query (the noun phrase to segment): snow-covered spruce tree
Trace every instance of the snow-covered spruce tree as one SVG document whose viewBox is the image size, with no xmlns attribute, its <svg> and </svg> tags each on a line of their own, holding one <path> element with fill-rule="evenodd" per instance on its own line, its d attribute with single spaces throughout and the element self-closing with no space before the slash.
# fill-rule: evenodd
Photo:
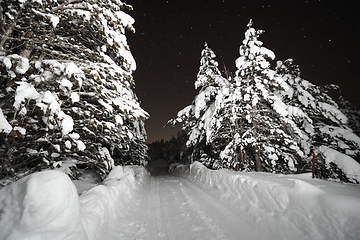
<svg viewBox="0 0 360 240">
<path fill-rule="evenodd" d="M 273 60 L 275 55 L 272 51 L 262 46 L 264 44 L 257 39 L 264 31 L 255 30 L 252 26 L 251 20 L 240 48 L 240 56 L 236 61 L 235 85 L 233 91 L 218 104 L 219 108 L 215 113 L 220 113 L 226 109 L 227 114 L 232 113 L 228 118 L 231 124 L 236 127 L 237 131 L 232 133 L 233 135 L 231 140 L 220 154 L 224 167 L 234 167 L 241 164 L 238 168 L 245 170 L 251 170 L 287 173 L 296 171 L 302 164 L 303 153 L 298 146 L 296 139 L 300 137 L 295 125 L 291 119 L 287 118 L 286 107 L 278 93 L 282 90 L 287 90 L 288 86 L 274 71 L 270 69 L 270 64 L 269 60 Z M 220 120 L 224 119 L 214 115 L 214 119 L 221 122 L 212 124 L 215 128 L 212 135 L 217 136 L 219 129 L 223 125 Z"/>
<path fill-rule="evenodd" d="M 355 134 L 360 135 L 360 110 L 354 106 L 354 104 L 344 99 L 344 98 L 341 94 L 340 101 L 341 99 L 340 105 L 340 109 L 347 117 L 349 121 L 349 125 L 352 130 L 353 130 Z M 358 159 L 358 162 L 360 162 L 360 159 Z"/>
<path fill-rule="evenodd" d="M 340 91 L 338 86 L 334 85 L 321 86 L 317 86 L 301 78 L 299 66 L 293 64 L 293 59 L 289 59 L 283 62 L 278 61 L 276 70 L 289 85 L 288 90 L 282 93 L 284 101 L 287 105 L 288 116 L 293 120 L 301 131 L 300 147 L 308 157 L 314 152 L 319 154 L 318 159 L 318 166 L 317 173 L 320 177 L 352 181 L 351 177 L 343 173 L 344 169 L 339 169 L 336 163 L 328 163 L 324 162 L 323 151 L 329 148 L 357 159 L 359 158 L 360 138 L 354 133 L 349 124 L 348 118 L 340 109 L 338 105 L 330 96 L 328 92 L 330 89 Z M 347 104 L 340 93 L 343 104 Z"/>
<path fill-rule="evenodd" d="M 211 146 L 207 146 L 205 142 L 210 130 L 210 125 L 209 125 L 214 109 L 214 104 L 216 96 L 221 88 L 229 84 L 228 80 L 222 77 L 218 67 L 218 63 L 215 59 L 216 55 L 208 46 L 206 42 L 204 48 L 201 53 L 200 67 L 195 84 L 195 89 L 199 89 L 199 93 L 195 98 L 192 104 L 179 111 L 176 119 L 171 120 L 167 123 L 174 125 L 178 123 L 182 123 L 182 129 L 188 132 L 189 139 L 186 144 L 188 148 L 193 148 L 193 158 L 199 159 L 201 155 L 205 154 L 207 159 L 210 159 L 212 154 Z"/>
<path fill-rule="evenodd" d="M 213 116 L 210 122 L 210 133 L 207 139 L 207 144 L 211 143 L 213 146 L 213 150 L 217 159 L 210 166 L 215 169 L 225 167 L 231 167 L 239 169 L 241 161 L 246 158 L 245 151 L 240 150 L 240 148 L 234 145 L 234 139 L 243 134 L 244 129 L 241 121 L 242 117 L 242 110 L 243 102 L 239 90 L 234 83 L 218 92 L 215 103 L 215 108 Z"/>
<path fill-rule="evenodd" d="M 0 97 L 1 167 L 0 171 L 2 175 L 6 174 L 13 175 L 16 171 L 29 169 L 35 171 L 44 168 L 78 166 L 95 169 L 102 175 L 116 164 L 130 163 L 143 164 L 146 159 L 145 130 L 142 121 L 149 116 L 140 106 L 137 98 L 133 92 L 135 84 L 131 73 L 137 68 L 134 59 L 127 44 L 125 33 L 126 29 L 134 30 L 132 26 L 134 20 L 122 10 L 131 10 L 130 6 L 118 0 L 100 1 L 102 0 L 86 1 L 10 0 L 1 2 L 0 27 L 1 38 L 0 47 L 0 86 L 1 90 Z"/>
<path fill-rule="evenodd" d="M 348 119 L 348 123 L 349 127 L 353 130 L 353 132 L 359 136 L 360 136 L 360 112 L 359 108 L 356 108 L 353 102 L 348 101 L 343 94 L 342 90 L 341 90 L 340 86 L 339 86 L 335 84 L 331 84 L 323 87 L 328 93 L 329 95 L 333 96 L 333 98 L 338 105 L 340 110 L 340 111 L 344 113 Z"/>
</svg>

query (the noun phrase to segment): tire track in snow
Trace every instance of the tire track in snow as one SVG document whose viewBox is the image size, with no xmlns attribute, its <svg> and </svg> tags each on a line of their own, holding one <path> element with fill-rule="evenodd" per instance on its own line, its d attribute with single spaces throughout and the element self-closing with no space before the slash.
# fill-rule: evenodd
<svg viewBox="0 0 360 240">
<path fill-rule="evenodd" d="M 178 178 L 173 177 L 172 179 L 168 180 L 168 184 L 165 186 L 168 186 L 171 193 L 171 198 L 167 199 L 168 203 L 172 203 L 167 205 L 168 220 L 171 221 L 172 226 L 175 226 L 174 234 L 178 237 L 174 239 L 213 239 L 213 235 L 211 229 L 209 229 L 200 216 L 194 211 L 189 202 L 182 192 L 179 190 L 181 183 Z M 173 213 L 172 217 L 169 213 Z"/>
<path fill-rule="evenodd" d="M 205 212 L 201 211 L 200 206 L 197 207 L 198 202 L 190 200 L 190 196 L 186 196 L 181 189 L 182 182 L 178 177 L 172 176 L 161 178 L 161 185 L 162 192 L 161 196 L 164 204 L 162 209 L 165 222 L 167 224 L 168 236 L 170 240 L 177 239 L 226 239 L 225 233 L 223 235 L 221 229 Z"/>
<path fill-rule="evenodd" d="M 231 239 L 249 239 L 253 240 L 260 239 L 267 239 L 267 235 L 261 235 L 258 231 L 257 227 L 251 227 L 247 222 L 246 215 L 241 216 L 237 216 L 226 208 L 217 200 L 204 191 L 187 180 L 179 177 L 170 176 L 164 177 L 151 177 L 150 184 L 147 218 L 147 235 L 145 239 L 162 239 L 166 240 L 183 239 L 218 239 L 222 240 Z"/>
<path fill-rule="evenodd" d="M 165 236 L 164 232 L 162 230 L 162 219 L 160 211 L 160 202 L 159 198 L 158 181 L 156 181 L 154 177 L 151 177 L 149 200 L 148 213 L 148 231 L 149 239 L 155 239 L 164 238 Z"/>
<path fill-rule="evenodd" d="M 176 216 L 171 216 L 174 200 L 172 199 L 174 196 L 176 192 L 172 187 L 171 182 L 165 180 L 165 179 L 161 178 L 157 180 L 159 185 L 162 184 L 161 188 L 159 188 L 159 202 L 161 207 L 164 224 L 166 228 L 167 239 L 181 239 L 181 233 L 176 230 L 177 223 L 175 222 L 174 217 Z"/>
<path fill-rule="evenodd" d="M 210 216 L 209 216 L 203 211 L 201 206 L 188 194 L 186 192 L 183 186 L 182 188 L 180 184 L 180 189 L 189 203 L 191 207 L 199 216 L 203 221 L 208 229 L 215 234 L 216 238 L 217 239 L 221 240 L 225 240 L 227 239 L 225 234 L 219 226 L 214 222 Z"/>
<path fill-rule="evenodd" d="M 267 239 L 267 237 L 259 233 L 258 230 L 250 227 L 248 225 L 245 221 L 239 218 L 230 211 L 223 206 L 215 199 L 211 196 L 199 188 L 195 186 L 190 182 L 186 179 L 180 178 L 182 183 L 184 183 L 187 187 L 181 187 L 181 191 L 189 198 L 189 200 L 194 202 L 194 198 L 195 200 L 200 202 L 203 207 L 201 210 L 199 204 L 194 203 L 194 210 L 199 212 L 201 214 L 208 215 L 210 219 L 214 219 L 218 223 L 219 229 L 226 229 L 225 234 L 229 239 Z M 212 224 L 213 220 L 208 223 Z M 187 190 L 190 193 L 186 193 Z M 221 232 L 224 233 L 224 231 Z"/>
</svg>

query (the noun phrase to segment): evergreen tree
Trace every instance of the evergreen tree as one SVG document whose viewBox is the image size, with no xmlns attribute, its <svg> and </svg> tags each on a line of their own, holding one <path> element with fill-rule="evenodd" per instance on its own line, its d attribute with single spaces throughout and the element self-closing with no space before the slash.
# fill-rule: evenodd
<svg viewBox="0 0 360 240">
<path fill-rule="evenodd" d="M 348 119 L 348 124 L 355 134 L 359 136 L 360 134 L 360 112 L 359 107 L 356 108 L 353 102 L 348 101 L 343 94 L 342 90 L 339 86 L 334 84 L 324 86 L 324 87 L 329 93 L 331 96 L 335 95 L 333 98 L 335 99 L 338 105 L 340 110 L 345 114 Z"/>
<path fill-rule="evenodd" d="M 356 111 L 352 111 L 348 102 L 343 99 L 339 86 L 333 84 L 325 86 L 317 86 L 300 77 L 300 71 L 298 66 L 293 64 L 293 60 L 289 59 L 283 62 L 277 61 L 277 71 L 290 86 L 288 90 L 282 94 L 285 98 L 289 115 L 301 130 L 302 136 L 302 148 L 307 155 L 309 155 L 320 146 L 326 146 L 348 155 L 356 159 L 359 158 L 360 139 L 354 132 L 350 126 L 350 122 L 345 113 L 348 111 L 355 113 L 351 117 L 353 126 L 356 130 Z M 337 103 L 330 97 L 329 92 L 332 90 L 339 91 L 341 103 L 345 109 L 341 109 Z M 349 108 L 344 107 L 349 105 Z"/>
<path fill-rule="evenodd" d="M 211 156 L 211 147 L 206 146 L 206 139 L 209 135 L 210 123 L 214 109 L 214 104 L 216 96 L 221 88 L 229 84 L 228 80 L 222 77 L 218 68 L 218 64 L 215 59 L 216 55 L 208 46 L 206 42 L 201 53 L 200 67 L 195 84 L 195 89 L 200 89 L 198 94 L 192 104 L 186 107 L 178 113 L 177 118 L 168 122 L 168 124 L 173 124 L 182 123 L 182 129 L 188 132 L 189 139 L 186 144 L 188 148 L 193 148 L 193 156 L 199 157 L 204 153 Z"/>
<path fill-rule="evenodd" d="M 224 112 L 228 115 L 228 119 L 215 116 L 213 118 L 227 121 L 229 126 L 233 126 L 231 140 L 220 154 L 224 166 L 230 166 L 234 167 L 240 163 L 238 167 L 244 170 L 249 170 L 277 172 L 290 172 L 295 170 L 297 165 L 301 164 L 301 158 L 303 154 L 294 139 L 298 138 L 296 131 L 292 129 L 295 125 L 291 120 L 286 117 L 286 109 L 281 97 L 278 93 L 289 86 L 274 71 L 270 69 L 271 65 L 269 61 L 275 59 L 275 54 L 270 50 L 262 46 L 264 44 L 257 39 L 264 31 L 255 30 L 252 26 L 252 22 L 250 21 L 243 43 L 240 47 L 240 56 L 236 61 L 237 70 L 235 74 L 235 82 L 232 90 L 229 95 L 220 101 L 219 108 L 216 113 L 222 114 Z M 216 126 L 213 132 L 214 137 L 218 135 L 218 129 L 225 125 L 220 122 L 212 125 Z"/>
<path fill-rule="evenodd" d="M 136 68 L 136 64 L 127 44 L 125 33 L 126 29 L 135 30 L 132 26 L 134 20 L 123 11 L 132 10 L 130 6 L 118 0 L 112 0 L 105 2 L 98 0 L 88 2 L 76 1 L 24 1 L 10 0 L 1 3 L 2 11 L 0 22 L 1 26 L 0 59 L 0 94 L 4 125 L 0 126 L 1 142 L 0 154 L 2 163 L 0 171 L 10 175 L 21 169 L 30 168 L 33 172 L 39 169 L 57 167 L 66 162 L 75 167 L 77 166 L 94 168 L 102 175 L 109 171 L 115 164 L 145 164 L 147 157 L 146 134 L 142 120 L 149 116 L 141 107 L 137 98 L 133 91 L 135 84 L 131 74 Z"/>
<path fill-rule="evenodd" d="M 344 97 L 342 96 L 340 108 L 341 111 L 345 114 L 349 121 L 349 126 L 357 136 L 360 136 L 360 110 L 354 106 L 354 104 L 344 99 Z M 358 162 L 360 162 L 360 159 L 358 159 Z"/>
<path fill-rule="evenodd" d="M 329 160 L 326 156 L 337 154 L 345 154 L 354 158 L 359 158 L 360 139 L 353 131 L 356 127 L 356 117 L 352 117 L 350 123 L 335 101 L 330 96 L 329 90 L 339 88 L 333 85 L 323 87 L 314 85 L 300 77 L 300 68 L 290 59 L 283 62 L 279 61 L 275 70 L 271 69 L 271 61 L 275 59 L 275 54 L 270 50 L 264 47 L 262 42 L 258 40 L 263 31 L 255 30 L 250 22 L 239 52 L 240 56 L 236 61 L 237 70 L 234 77 L 227 80 L 221 77 L 217 68 L 205 63 L 210 61 L 203 56 L 212 56 L 203 52 L 200 70 L 195 86 L 202 88 L 193 103 L 178 113 L 178 118 L 169 123 L 182 123 L 185 130 L 189 131 L 189 139 L 186 146 L 200 149 L 199 154 L 193 156 L 212 168 L 232 168 L 245 171 L 262 171 L 282 173 L 297 173 L 308 171 L 311 164 L 311 155 L 316 152 L 317 165 L 316 174 L 321 177 L 357 182 L 348 166 L 355 164 L 351 158 L 347 157 L 344 164 L 340 160 Z M 211 72 L 225 84 L 217 84 L 216 78 L 206 77 L 201 72 Z M 342 100 L 343 105 L 347 106 L 346 102 Z"/>
<path fill-rule="evenodd" d="M 227 145 L 220 155 L 223 160 L 223 166 L 227 167 L 239 164 L 241 169 L 246 170 L 251 169 L 251 158 L 254 162 L 255 170 L 259 170 L 259 161 L 264 170 L 284 173 L 305 171 L 309 167 L 312 153 L 321 151 L 326 146 L 358 159 L 360 139 L 349 127 L 347 118 L 340 110 L 338 106 L 328 93 L 328 88 L 338 88 L 333 85 L 325 87 L 317 86 L 301 78 L 299 66 L 293 64 L 291 58 L 283 63 L 279 61 L 277 65 L 276 72 L 270 69 L 270 63 L 267 59 L 274 59 L 275 55 L 269 50 L 264 48 L 258 38 L 262 31 L 254 30 L 250 22 L 243 44 L 240 48 L 240 56 L 236 62 L 238 70 L 235 75 L 236 85 L 228 91 L 221 91 L 228 94 L 218 94 L 219 100 L 213 118 L 213 132 L 214 139 L 218 138 L 223 139 L 224 126 L 228 126 L 230 138 L 226 141 Z M 344 174 L 335 164 L 327 165 L 322 157 L 318 173 L 324 177 L 345 180 Z"/>
<path fill-rule="evenodd" d="M 205 89 L 208 87 L 220 87 L 228 85 L 228 83 L 221 75 L 221 73 L 218 68 L 218 62 L 215 60 L 216 56 L 214 52 L 209 48 L 207 43 L 205 43 L 204 48 L 201 53 L 200 67 L 197 75 L 197 79 L 195 82 L 195 89 Z"/>
<path fill-rule="evenodd" d="M 188 138 L 185 131 L 179 131 L 176 137 L 172 136 L 170 140 L 164 141 L 163 139 L 160 141 L 155 141 L 149 144 L 148 143 L 150 162 L 156 161 L 161 159 L 165 161 L 169 164 L 176 162 L 179 163 L 188 163 L 189 161 L 188 156 L 190 156 L 191 152 L 188 154 L 186 147 L 186 142 Z"/>
</svg>

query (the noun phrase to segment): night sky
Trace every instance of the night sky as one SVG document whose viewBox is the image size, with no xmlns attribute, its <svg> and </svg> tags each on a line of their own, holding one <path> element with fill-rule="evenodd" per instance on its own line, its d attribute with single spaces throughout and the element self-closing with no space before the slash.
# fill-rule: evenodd
<svg viewBox="0 0 360 240">
<path fill-rule="evenodd" d="M 180 126 L 174 128 L 170 126 L 163 128 L 168 120 L 176 117 L 177 112 L 191 103 L 198 91 L 194 89 L 194 85 L 200 64 L 200 54 L 206 41 L 216 55 L 220 71 L 224 63 L 231 72 L 235 72 L 235 61 L 239 55 L 238 49 L 242 42 L 248 21 L 253 18 L 255 30 L 265 29 L 259 40 L 263 42 L 265 47 L 273 51 L 276 55 L 276 60 L 294 59 L 294 63 L 300 65 L 302 77 L 318 85 L 334 83 L 340 85 L 347 99 L 354 102 L 357 107 L 360 101 L 360 82 L 360 15 L 357 1 L 310 1 L 280 1 L 200 0 L 189 1 L 183 0 L 125 0 L 135 9 L 129 13 L 135 20 L 136 33 L 127 32 L 128 42 L 137 63 L 137 69 L 133 75 L 136 82 L 136 93 L 141 103 L 142 108 L 151 114 L 151 118 L 145 122 L 149 143 L 161 139 L 168 140 L 172 135 L 176 136 Z"/>
</svg>

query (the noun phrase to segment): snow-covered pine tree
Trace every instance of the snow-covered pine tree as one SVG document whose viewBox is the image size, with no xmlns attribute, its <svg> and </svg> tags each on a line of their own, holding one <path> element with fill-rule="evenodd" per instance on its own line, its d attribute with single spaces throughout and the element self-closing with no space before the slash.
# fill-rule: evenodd
<svg viewBox="0 0 360 240">
<path fill-rule="evenodd" d="M 355 103 L 353 102 L 348 101 L 344 95 L 342 90 L 339 85 L 333 84 L 328 84 L 330 85 L 326 85 L 322 88 L 324 88 L 326 92 L 329 92 L 328 95 L 332 96 L 332 97 L 339 107 L 339 110 L 345 114 L 348 119 L 348 123 L 349 127 L 353 130 L 353 132 L 359 136 L 360 136 L 360 112 L 359 107 L 355 108 Z M 360 159 L 358 159 L 359 163 Z"/>
<path fill-rule="evenodd" d="M 235 167 L 244 170 L 250 170 L 289 173 L 287 172 L 295 172 L 302 162 L 303 153 L 297 145 L 295 139 L 299 138 L 295 125 L 292 120 L 287 118 L 286 107 L 278 93 L 282 90 L 288 88 L 288 85 L 271 69 L 269 60 L 273 60 L 276 56 L 272 51 L 262 46 L 264 44 L 257 39 L 264 31 L 255 30 L 252 26 L 252 21 L 249 22 L 243 43 L 240 47 L 240 56 L 236 61 L 237 70 L 235 74 L 235 82 L 232 90 L 223 99 L 219 99 L 218 109 L 213 117 L 216 122 L 211 125 L 214 127 L 212 134 L 216 138 L 224 125 L 229 125 L 229 123 L 223 124 L 222 121 L 229 122 L 233 126 L 231 140 L 221 152 L 222 165 L 226 167 Z M 226 118 L 219 116 L 225 112 Z M 240 160 L 241 166 L 238 166 Z"/>
<path fill-rule="evenodd" d="M 214 114 L 210 122 L 211 131 L 207 139 L 208 143 L 212 143 L 214 152 L 217 159 L 211 163 L 210 167 L 215 169 L 224 167 L 229 168 L 235 168 L 239 169 L 242 159 L 246 158 L 245 151 L 239 150 L 241 149 L 234 145 L 234 139 L 236 139 L 243 134 L 243 123 L 241 123 L 243 102 L 239 90 L 234 83 L 221 89 L 216 97 Z"/>
<path fill-rule="evenodd" d="M 179 111 L 176 119 L 171 120 L 167 123 L 174 125 L 178 123 L 182 123 L 182 129 L 188 132 L 189 139 L 186 144 L 188 148 L 193 148 L 193 156 L 197 158 L 204 154 L 211 158 L 211 146 L 207 146 L 206 142 L 205 142 L 210 130 L 210 122 L 214 109 L 214 102 L 219 90 L 223 87 L 229 85 L 228 80 L 221 76 L 221 73 L 218 68 L 218 62 L 215 60 L 216 54 L 209 48 L 207 43 L 205 43 L 204 48 L 201 53 L 200 67 L 195 84 L 195 89 L 199 89 L 199 93 L 195 98 L 192 104 Z"/>
<path fill-rule="evenodd" d="M 209 48 L 207 43 L 204 44 L 204 49 L 202 50 L 201 55 L 199 71 L 197 75 L 197 79 L 195 82 L 195 89 L 199 89 L 200 87 L 200 91 L 207 88 L 208 87 L 222 87 L 228 85 L 228 81 L 221 76 L 221 73 L 218 68 L 218 62 L 215 60 L 216 56 L 214 52 Z"/>
<path fill-rule="evenodd" d="M 301 131 L 300 147 L 308 157 L 314 152 L 322 154 L 323 150 L 329 148 L 350 156 L 355 159 L 359 159 L 360 138 L 354 133 L 349 124 L 348 118 L 340 109 L 337 103 L 332 99 L 328 93 L 329 89 L 341 92 L 338 85 L 317 86 L 300 77 L 300 71 L 299 66 L 295 65 L 292 59 L 288 59 L 282 62 L 278 60 L 276 69 L 277 73 L 281 75 L 284 80 L 289 86 L 288 90 L 282 93 L 284 101 L 287 105 L 288 116 L 293 120 Z M 344 180 L 352 180 L 350 179 L 345 179 L 344 175 L 336 164 L 321 162 L 321 156 L 319 156 L 319 165 L 318 174 L 323 177 Z M 346 102 L 340 93 L 341 101 L 346 106 Z"/>
<path fill-rule="evenodd" d="M 146 159 L 145 129 L 142 121 L 149 116 L 140 106 L 139 102 L 133 91 L 135 84 L 131 74 L 137 67 L 128 45 L 125 34 L 126 29 L 135 30 L 132 26 L 134 20 L 123 10 L 131 10 L 130 6 L 118 0 L 101 1 L 97 0 L 86 2 L 81 1 L 11 0 L 1 2 L 0 29 L 1 38 L 0 47 L 0 86 L 1 90 L 0 97 L 1 166 L 0 173 L 12 175 L 16 171 L 28 169 L 35 171 L 42 168 L 52 168 L 62 166 L 80 166 L 97 170 L 100 174 L 104 174 L 116 164 L 129 163 L 144 163 Z"/>
<path fill-rule="evenodd" d="M 360 110 L 354 106 L 354 104 L 349 101 L 346 100 L 342 94 L 340 96 L 340 109 L 347 117 L 349 121 L 349 125 L 356 135 L 357 134 L 359 137 L 360 133 Z M 360 162 L 360 159 L 358 159 L 358 162 Z"/>
</svg>

